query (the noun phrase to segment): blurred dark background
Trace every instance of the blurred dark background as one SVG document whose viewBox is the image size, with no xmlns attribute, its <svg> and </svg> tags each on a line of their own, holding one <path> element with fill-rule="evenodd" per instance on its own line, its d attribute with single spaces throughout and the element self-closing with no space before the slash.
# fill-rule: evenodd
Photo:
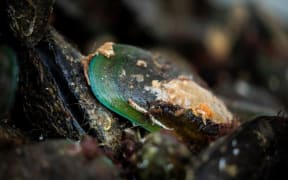
<svg viewBox="0 0 288 180">
<path fill-rule="evenodd" d="M 112 41 L 118 43 L 133 45 L 153 51 L 157 51 L 168 55 L 176 61 L 185 60 L 190 64 L 211 89 L 217 93 L 236 114 L 245 115 L 274 115 L 281 111 L 285 111 L 288 104 L 288 29 L 288 19 L 287 2 L 283 0 L 274 1 L 270 0 L 240 0 L 231 2 L 227 0 L 205 0 L 201 1 L 191 0 L 117 0 L 56 0 L 42 1 L 24 1 L 8 0 L 0 2 L 0 8 L 4 10 L 0 11 L 0 43 L 11 45 L 15 51 L 19 51 L 16 46 L 22 42 L 29 46 L 34 46 L 43 38 L 47 23 L 58 31 L 68 41 L 85 55 L 95 51 L 99 45 L 106 41 Z M 10 36 L 17 39 L 11 41 Z M 21 53 L 23 47 L 18 47 Z M 54 10 L 50 16 L 50 9 Z"/>
</svg>

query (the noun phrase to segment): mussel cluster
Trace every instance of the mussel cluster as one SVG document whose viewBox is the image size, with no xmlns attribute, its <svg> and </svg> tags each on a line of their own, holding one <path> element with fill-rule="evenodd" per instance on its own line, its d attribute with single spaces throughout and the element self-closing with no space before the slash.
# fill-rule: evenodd
<svg viewBox="0 0 288 180">
<path fill-rule="evenodd" d="M 191 63 L 172 53 L 149 50 L 127 44 L 132 42 L 115 43 L 106 37 L 104 41 L 98 40 L 96 48 L 85 55 L 70 42 L 58 30 L 57 16 L 53 15 L 54 0 L 43 1 L 39 0 L 7 0 L 0 3 L 0 157 L 0 179 L 110 179 L 243 179 L 269 179 L 283 177 L 288 166 L 288 147 L 287 143 L 288 131 L 288 118 L 285 112 L 276 112 L 287 105 L 274 99 L 260 90 L 254 88 L 243 82 L 239 82 L 234 85 L 230 83 L 211 89 L 199 74 L 206 79 L 205 70 L 199 62 L 197 72 Z M 179 44 L 172 39 L 178 35 L 173 31 L 162 32 L 155 24 L 142 14 L 135 1 L 127 0 L 120 5 L 115 2 L 115 7 L 122 6 L 140 14 L 139 22 L 144 21 L 154 34 L 154 38 L 171 45 L 175 43 L 185 50 L 188 46 Z M 67 7 L 67 1 L 57 1 L 56 11 L 62 10 L 69 14 L 73 11 Z M 281 86 L 278 81 L 278 88 L 271 91 L 282 93 L 282 97 L 287 98 L 285 92 L 288 78 Z M 114 22 L 123 16 L 109 16 L 102 11 L 98 13 L 107 15 L 107 22 Z M 276 74 L 267 86 L 265 77 L 261 78 L 265 87 L 275 84 Z M 215 83 L 220 75 L 210 69 L 213 76 L 210 83 Z M 265 64 L 260 64 L 259 74 L 267 68 Z M 182 42 L 197 41 L 192 38 Z M 165 27 L 170 23 L 163 20 Z M 102 2 L 105 9 L 108 2 Z M 240 46 L 248 42 L 238 42 Z M 216 59 L 224 56 L 217 54 Z M 86 23 L 94 21 L 88 18 Z M 142 1 L 147 5 L 149 1 Z M 158 9 L 158 13 L 165 13 Z M 160 3 L 154 7 L 159 8 Z M 183 4 L 189 3 L 183 0 Z"/>
</svg>

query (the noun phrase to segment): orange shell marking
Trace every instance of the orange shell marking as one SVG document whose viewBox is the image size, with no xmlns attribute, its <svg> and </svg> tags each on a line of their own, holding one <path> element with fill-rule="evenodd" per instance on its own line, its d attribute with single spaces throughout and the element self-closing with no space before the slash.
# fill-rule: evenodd
<svg viewBox="0 0 288 180">
<path fill-rule="evenodd" d="M 200 103 L 195 109 L 196 114 L 199 116 L 199 115 L 203 117 L 205 119 L 212 119 L 212 118 L 214 114 L 213 110 L 206 104 L 204 103 Z"/>
</svg>

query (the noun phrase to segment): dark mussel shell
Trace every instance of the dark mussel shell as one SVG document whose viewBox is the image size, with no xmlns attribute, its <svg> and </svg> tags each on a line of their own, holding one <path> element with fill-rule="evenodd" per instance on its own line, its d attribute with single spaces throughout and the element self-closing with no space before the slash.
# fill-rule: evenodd
<svg viewBox="0 0 288 180">
<path fill-rule="evenodd" d="M 7 116 L 7 114 L 10 109 L 13 102 L 17 86 L 17 84 L 19 69 L 17 61 L 16 53 L 14 50 L 7 46 L 0 46 L 0 121 Z"/>
<path fill-rule="evenodd" d="M 53 29 L 49 28 L 43 40 L 36 47 L 24 47 L 21 52 L 21 61 L 20 65 L 21 69 L 19 81 L 19 89 L 17 95 L 17 102 L 18 106 L 14 108 L 16 112 L 14 118 L 16 125 L 20 127 L 27 126 L 28 129 L 33 129 L 32 134 L 37 136 L 46 137 L 62 136 L 75 139 L 80 139 L 82 135 L 87 133 L 98 137 L 99 140 L 109 146 L 117 146 L 118 137 L 120 136 L 121 130 L 119 127 L 119 123 L 114 116 L 97 102 L 91 93 L 89 88 L 85 80 L 83 70 L 81 64 L 82 55 L 78 50 L 74 48 L 68 43 Z M 18 113 L 23 113 L 24 120 L 19 121 Z"/>
<path fill-rule="evenodd" d="M 288 147 L 287 143 L 288 129 L 288 121 L 287 117 L 275 116 L 260 116 L 244 124 L 230 136 L 223 140 L 216 143 L 201 155 L 200 162 L 195 169 L 195 179 L 205 179 L 209 180 L 226 179 L 280 179 L 285 176 L 288 166 L 288 157 L 287 153 Z"/>
</svg>

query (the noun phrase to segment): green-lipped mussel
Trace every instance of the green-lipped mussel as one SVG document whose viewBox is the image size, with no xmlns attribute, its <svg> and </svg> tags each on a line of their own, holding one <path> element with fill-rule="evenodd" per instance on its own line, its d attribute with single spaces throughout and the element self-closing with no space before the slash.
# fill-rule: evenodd
<svg viewBox="0 0 288 180">
<path fill-rule="evenodd" d="M 111 43 L 107 42 L 99 48 L 95 53 L 87 57 L 88 61 L 84 61 L 84 71 L 87 72 L 88 80 L 95 96 L 103 105 L 134 123 L 141 126 L 150 131 L 156 131 L 162 128 L 172 130 L 182 138 L 187 139 L 200 140 L 206 137 L 207 139 L 217 137 L 232 131 L 238 124 L 234 117 L 227 109 L 222 101 L 217 98 L 209 91 L 197 84 L 194 79 L 192 71 L 188 66 L 166 58 L 132 46 Z"/>
</svg>

